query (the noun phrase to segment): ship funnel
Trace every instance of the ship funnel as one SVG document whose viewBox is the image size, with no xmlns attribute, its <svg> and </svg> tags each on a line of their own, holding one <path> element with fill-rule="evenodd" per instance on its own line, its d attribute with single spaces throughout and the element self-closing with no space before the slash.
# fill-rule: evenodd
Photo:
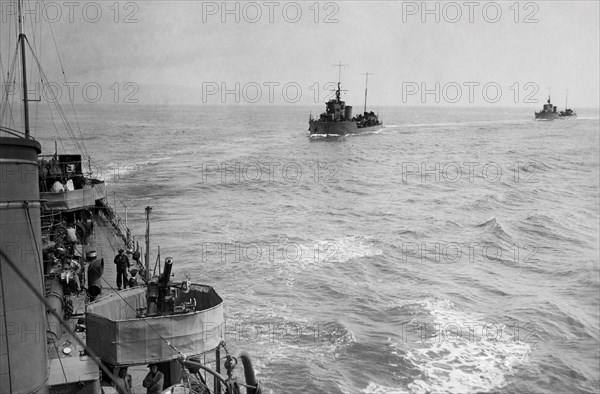
<svg viewBox="0 0 600 394">
<path fill-rule="evenodd" d="M 352 106 L 345 106 L 345 117 L 348 121 L 352 119 Z"/>
<path fill-rule="evenodd" d="M 37 155 L 42 151 L 39 143 L 30 139 L 7 137 L 0 137 L 0 235 L 2 255 L 0 259 L 0 355 L 0 393 L 46 393 L 49 374 L 45 330 L 47 326 L 46 319 L 46 311 L 40 297 L 44 292 L 42 281 L 43 273 L 41 245 L 41 229 Z M 35 290 L 30 290 L 21 279 L 24 275 L 33 285 Z"/>
<path fill-rule="evenodd" d="M 160 278 L 159 283 L 164 286 L 168 284 L 170 280 L 171 273 L 173 264 L 173 260 L 170 256 L 165 259 L 165 267 L 163 273 Z"/>
</svg>

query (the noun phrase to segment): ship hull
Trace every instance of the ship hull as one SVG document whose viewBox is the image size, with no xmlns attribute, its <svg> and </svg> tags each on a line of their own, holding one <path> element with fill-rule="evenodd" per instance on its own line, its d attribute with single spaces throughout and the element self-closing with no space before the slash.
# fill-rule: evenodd
<svg viewBox="0 0 600 394">
<path fill-rule="evenodd" d="M 357 122 L 350 121 L 330 122 L 309 121 L 309 131 L 310 135 L 339 135 L 339 136 L 351 134 L 356 134 L 376 131 L 384 127 L 382 124 L 364 127 L 358 127 Z"/>
<path fill-rule="evenodd" d="M 553 112 L 547 113 L 543 112 L 541 113 L 535 113 L 535 120 L 547 121 L 551 121 L 557 119 L 559 119 L 559 117 L 558 113 Z"/>
<path fill-rule="evenodd" d="M 559 115 L 560 119 L 572 119 L 577 117 L 577 115 L 574 111 L 568 110 L 567 111 L 563 111 L 559 112 Z"/>
</svg>

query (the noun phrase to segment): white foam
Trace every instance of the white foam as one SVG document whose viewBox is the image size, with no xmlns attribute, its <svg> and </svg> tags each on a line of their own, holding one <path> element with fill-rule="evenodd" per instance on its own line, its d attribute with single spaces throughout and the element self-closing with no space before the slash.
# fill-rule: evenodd
<svg viewBox="0 0 600 394">
<path fill-rule="evenodd" d="M 355 335 L 341 323 L 333 321 L 325 322 L 317 322 L 311 321 L 289 309 L 286 305 L 266 305 L 259 307 L 251 307 L 242 311 L 227 316 L 227 321 L 225 329 L 227 343 L 231 343 L 236 347 L 245 349 L 253 353 L 259 353 L 263 356 L 256 358 L 257 369 L 265 368 L 267 363 L 280 363 L 290 359 L 326 364 L 337 359 L 356 342 Z"/>
<path fill-rule="evenodd" d="M 380 255 L 384 252 L 371 244 L 369 239 L 361 236 L 353 236 L 349 235 L 344 237 L 331 240 L 321 240 L 311 244 L 306 243 L 299 245 L 302 253 L 301 258 L 284 260 L 284 264 L 281 268 L 289 272 L 298 273 L 304 271 L 315 271 L 326 265 L 332 264 L 345 263 L 353 259 L 370 256 Z"/>
<path fill-rule="evenodd" d="M 336 134 L 311 134 L 310 133 L 309 138 L 317 139 L 322 138 L 331 138 L 340 137 L 344 135 Z"/>
<path fill-rule="evenodd" d="M 271 273 L 284 280 L 286 284 L 292 286 L 297 282 L 296 274 L 308 271 L 317 271 L 325 267 L 335 264 L 344 263 L 356 258 L 383 254 L 382 250 L 373 246 L 369 238 L 358 236 L 348 236 L 331 240 L 320 240 L 313 242 L 293 243 L 282 239 L 273 252 L 275 260 L 268 260 L 272 268 Z M 286 247 L 286 252 L 281 248 Z"/>
<path fill-rule="evenodd" d="M 380 385 L 373 382 L 370 382 L 368 386 L 364 389 L 360 391 L 360 393 L 371 394 L 405 394 L 408 392 L 405 390 L 397 388 L 393 388 Z"/>
<path fill-rule="evenodd" d="M 399 355 L 406 352 L 406 357 L 423 375 L 408 385 L 410 392 L 418 393 L 427 392 L 458 392 L 465 393 L 490 391 L 503 387 L 507 384 L 507 378 L 517 366 L 527 362 L 530 351 L 530 345 L 508 335 L 505 326 L 475 314 L 469 314 L 456 309 L 452 302 L 445 300 L 435 300 L 427 299 L 421 304 L 433 317 L 434 323 L 440 327 L 463 326 L 463 335 L 456 335 L 456 331 L 451 335 L 440 335 L 441 331 L 435 333 L 433 337 L 406 346 L 391 342 L 392 353 Z M 494 328 L 491 335 L 486 331 L 476 329 L 487 325 Z M 466 327 L 475 327 L 472 331 L 465 332 Z"/>
</svg>

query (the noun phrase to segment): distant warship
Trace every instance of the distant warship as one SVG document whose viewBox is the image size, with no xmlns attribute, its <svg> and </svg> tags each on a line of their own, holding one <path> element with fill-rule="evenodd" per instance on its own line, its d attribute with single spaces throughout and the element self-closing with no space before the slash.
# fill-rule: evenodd
<svg viewBox="0 0 600 394">
<path fill-rule="evenodd" d="M 366 108 L 367 90 L 367 84 L 365 87 L 365 104 L 363 113 L 356 116 L 352 116 L 352 106 L 347 106 L 341 99 L 341 83 L 338 79 L 337 87 L 335 94 L 335 99 L 329 100 L 326 104 L 326 112 L 322 113 L 318 119 L 314 119 L 310 114 L 309 123 L 309 132 L 311 136 L 316 135 L 326 135 L 341 136 L 349 134 L 354 134 L 377 130 L 383 127 L 383 123 L 379 120 L 378 115 L 371 111 L 367 112 Z M 335 66 L 342 68 L 341 64 Z M 370 73 L 366 73 L 367 79 Z"/>
<path fill-rule="evenodd" d="M 553 120 L 558 119 L 560 115 L 557 111 L 557 107 L 552 104 L 550 96 L 549 97 L 547 101 L 547 102 L 548 103 L 543 105 L 543 109 L 539 112 L 535 112 L 535 120 Z"/>
</svg>

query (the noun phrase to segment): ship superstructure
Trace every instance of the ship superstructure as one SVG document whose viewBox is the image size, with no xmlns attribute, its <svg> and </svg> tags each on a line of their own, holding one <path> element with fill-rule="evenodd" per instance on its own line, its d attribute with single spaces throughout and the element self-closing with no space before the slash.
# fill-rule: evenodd
<svg viewBox="0 0 600 394">
<path fill-rule="evenodd" d="M 554 120 L 559 118 L 559 115 L 557 111 L 557 107 L 552 104 L 550 96 L 549 96 L 546 104 L 543 105 L 543 107 L 541 111 L 535 112 L 535 120 Z"/>
</svg>

